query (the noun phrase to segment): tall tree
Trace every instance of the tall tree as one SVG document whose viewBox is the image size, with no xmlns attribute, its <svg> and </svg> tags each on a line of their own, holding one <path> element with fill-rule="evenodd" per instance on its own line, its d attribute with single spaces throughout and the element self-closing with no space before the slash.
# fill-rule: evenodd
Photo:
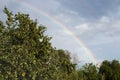
<svg viewBox="0 0 120 80">
<path fill-rule="evenodd" d="M 81 79 L 79 80 L 98 80 L 99 79 L 98 74 L 98 70 L 96 66 L 91 63 L 90 63 L 88 64 L 87 64 L 82 67 L 82 69 L 78 70 L 79 77 L 81 77 Z"/>
<path fill-rule="evenodd" d="M 0 79 L 7 80 L 69 80 L 69 76 L 75 69 L 75 65 L 71 63 L 69 54 L 65 54 L 67 53 L 63 50 L 56 50 L 56 49 L 52 47 L 50 41 L 52 39 L 43 33 L 46 31 L 46 27 L 37 24 L 37 20 L 31 20 L 28 14 L 22 14 L 19 12 L 16 14 L 11 13 L 6 7 L 4 10 L 4 11 L 7 16 L 6 24 L 2 24 L 4 23 L 1 21 L 0 22 L 0 62 Z"/>
<path fill-rule="evenodd" d="M 103 80 L 119 80 L 120 78 L 120 65 L 119 61 L 115 60 L 114 60 L 111 62 L 106 60 L 104 61 L 103 61 L 101 65 L 99 70 L 100 78 Z"/>
</svg>

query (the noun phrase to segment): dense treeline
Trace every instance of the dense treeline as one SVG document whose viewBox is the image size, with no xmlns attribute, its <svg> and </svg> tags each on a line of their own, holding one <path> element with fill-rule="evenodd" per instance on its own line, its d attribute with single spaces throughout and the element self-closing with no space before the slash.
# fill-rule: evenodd
<svg viewBox="0 0 120 80">
<path fill-rule="evenodd" d="M 111 61 L 111 62 L 106 60 L 104 61 L 103 61 L 101 65 L 98 67 L 97 67 L 94 65 L 90 63 L 91 64 L 87 64 L 85 65 L 81 68 L 77 70 L 77 71 L 79 78 L 78 80 L 120 80 L 120 65 L 119 61 L 115 60 Z"/>
<path fill-rule="evenodd" d="M 5 23 L 4 24 L 1 20 L 0 23 L 0 80 L 119 80 L 120 78 L 120 64 L 117 60 L 113 60 L 112 62 L 107 61 L 103 61 L 103 63 L 99 66 L 101 67 L 97 67 L 91 63 L 89 64 L 84 65 L 82 68 L 78 69 L 76 69 L 76 64 L 72 63 L 71 61 L 70 52 L 59 49 L 53 48 L 50 41 L 51 39 L 52 38 L 44 34 L 45 30 L 46 32 L 46 27 L 45 27 L 41 25 L 40 26 L 38 25 L 36 20 L 31 20 L 28 14 L 22 14 L 18 12 L 17 14 L 13 14 L 6 8 L 5 7 L 4 12 L 7 16 L 7 19 Z"/>
</svg>

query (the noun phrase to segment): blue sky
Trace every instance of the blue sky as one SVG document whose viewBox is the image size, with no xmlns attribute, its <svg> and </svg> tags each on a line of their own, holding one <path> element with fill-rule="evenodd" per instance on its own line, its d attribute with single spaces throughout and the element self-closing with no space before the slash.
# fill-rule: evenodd
<svg viewBox="0 0 120 80">
<path fill-rule="evenodd" d="M 1 20 L 5 20 L 5 16 L 2 11 L 3 11 L 4 6 L 7 6 L 9 10 L 10 10 L 16 13 L 16 12 L 29 13 L 32 19 L 37 19 L 39 23 L 44 25 L 47 27 L 47 31 L 46 34 L 53 37 L 52 41 L 51 41 L 53 46 L 57 47 L 58 49 L 60 48 L 69 50 L 75 58 L 76 60 L 81 61 L 90 62 L 91 59 L 90 58 L 83 49 L 82 46 L 78 45 L 78 44 L 71 35 L 62 28 L 56 23 L 52 21 L 47 17 L 38 11 L 26 5 L 27 4 L 33 6 L 38 9 L 41 9 L 48 14 L 58 19 L 79 37 L 94 54 L 98 61 L 100 62 L 107 59 L 107 60 L 111 60 L 115 59 L 120 60 L 120 0 L 18 0 L 0 0 L 0 18 Z M 23 4 L 24 1 L 25 4 Z"/>
</svg>

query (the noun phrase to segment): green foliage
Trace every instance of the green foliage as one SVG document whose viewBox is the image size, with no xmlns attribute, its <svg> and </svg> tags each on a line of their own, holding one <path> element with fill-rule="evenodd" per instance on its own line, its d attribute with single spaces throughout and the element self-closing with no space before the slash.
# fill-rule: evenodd
<svg viewBox="0 0 120 80">
<path fill-rule="evenodd" d="M 18 12 L 18 13 L 14 15 L 10 12 L 9 12 L 7 8 L 5 8 L 4 11 L 7 16 L 6 24 L 4 25 L 2 21 L 0 21 L 0 63 L 0 78 L 4 80 L 4 79 L 7 80 L 65 80 L 69 77 L 67 76 L 74 71 L 75 65 L 73 67 L 73 65 L 70 61 L 70 57 L 65 51 L 61 50 L 56 50 L 52 47 L 50 41 L 51 39 L 52 38 L 47 36 L 43 33 L 46 31 L 46 27 L 40 25 L 40 26 L 37 25 L 37 21 L 31 20 L 28 14 L 22 14 Z"/>
<path fill-rule="evenodd" d="M 89 64 L 84 65 L 82 69 L 78 70 L 79 77 L 83 78 L 83 80 L 98 80 L 98 71 L 96 66 L 91 63 Z"/>
<path fill-rule="evenodd" d="M 115 60 L 111 61 L 111 62 L 106 60 L 105 61 L 104 60 L 98 69 L 96 66 L 92 64 L 88 64 L 84 65 L 81 69 L 77 70 L 78 74 L 78 80 L 120 80 L 120 65 L 119 61 Z"/>
<path fill-rule="evenodd" d="M 120 78 L 120 63 L 116 60 L 112 60 L 114 61 L 110 62 L 106 60 L 105 62 L 104 60 L 100 67 L 99 72 L 101 80 L 119 80 Z"/>
</svg>

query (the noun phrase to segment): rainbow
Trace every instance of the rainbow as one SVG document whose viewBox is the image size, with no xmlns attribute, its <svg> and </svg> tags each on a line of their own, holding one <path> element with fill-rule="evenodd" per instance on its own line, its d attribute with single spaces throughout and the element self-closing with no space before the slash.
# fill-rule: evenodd
<svg viewBox="0 0 120 80">
<path fill-rule="evenodd" d="M 93 63 L 98 64 L 98 60 L 96 58 L 93 53 L 85 44 L 78 36 L 78 35 L 75 34 L 75 32 L 71 31 L 68 27 L 59 20 L 51 15 L 42 10 L 43 9 L 38 8 L 34 5 L 29 4 L 25 2 L 22 0 L 13 0 L 20 3 L 25 6 L 30 7 L 28 8 L 32 9 L 37 12 L 43 15 L 54 22 L 55 23 L 57 24 L 70 34 L 76 41 L 79 45 L 83 47 L 83 48 L 86 52 L 86 53 L 90 58 Z"/>
</svg>

